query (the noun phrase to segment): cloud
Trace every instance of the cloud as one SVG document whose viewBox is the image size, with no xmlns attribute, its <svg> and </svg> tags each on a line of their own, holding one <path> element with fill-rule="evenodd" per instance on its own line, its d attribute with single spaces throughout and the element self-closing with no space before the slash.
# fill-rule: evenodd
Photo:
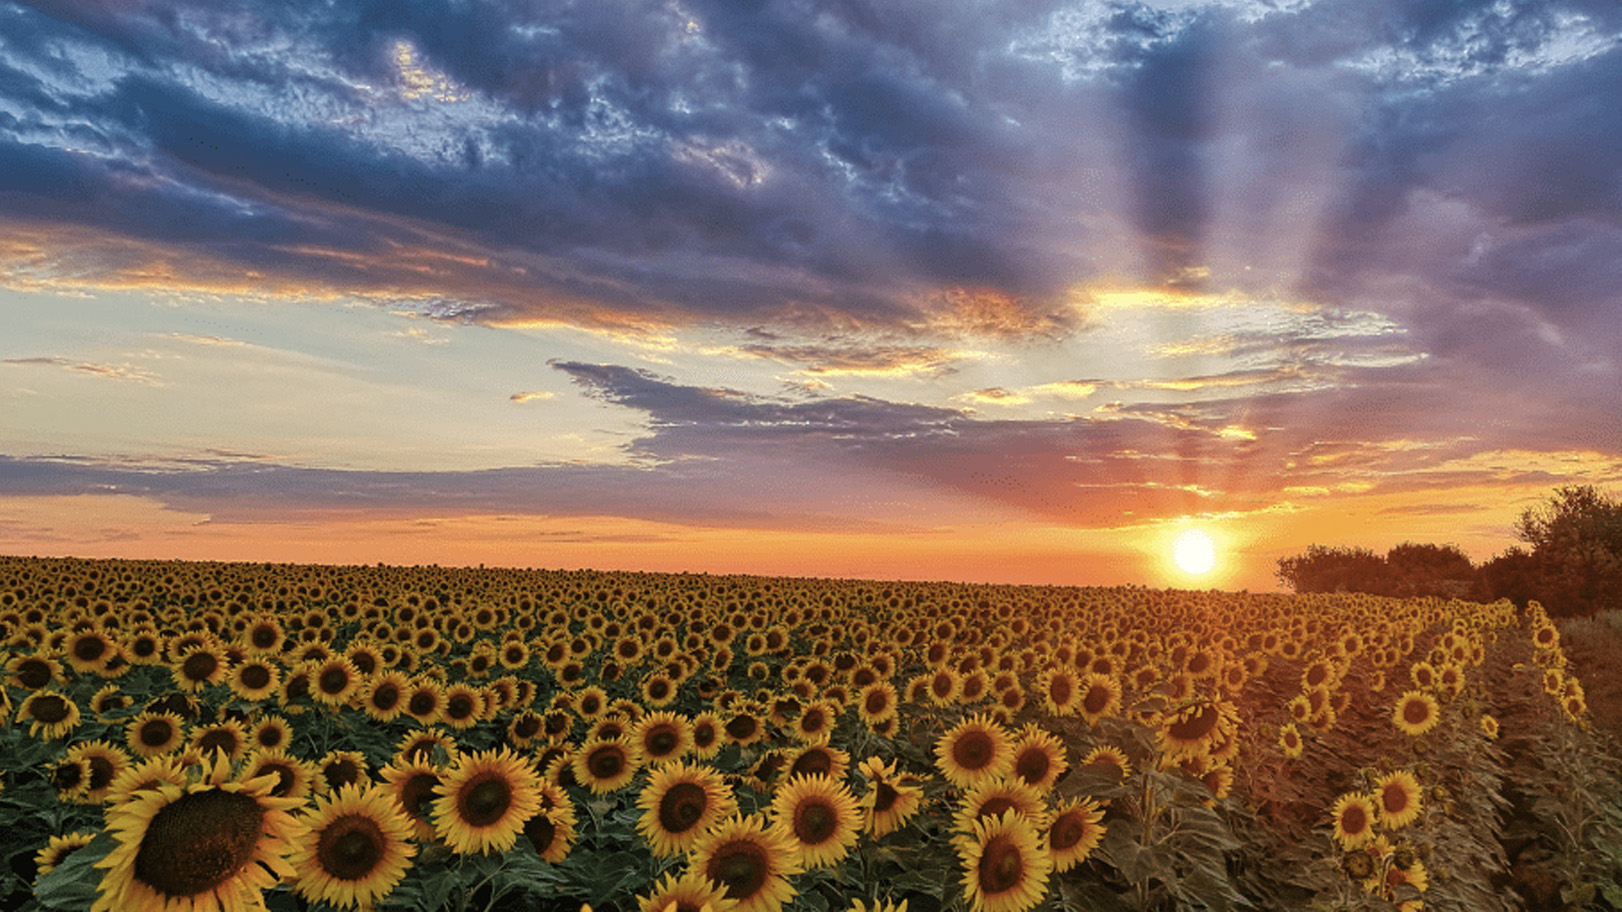
<svg viewBox="0 0 1622 912">
<path fill-rule="evenodd" d="M 44 357 L 10 358 L 0 360 L 0 364 L 20 366 L 50 366 L 105 379 L 130 382 L 151 386 L 164 385 L 158 375 L 146 369 L 128 364 L 116 365 L 94 362 L 79 361 L 62 357 Z"/>
<path fill-rule="evenodd" d="M 556 399 L 557 393 L 550 391 L 521 391 L 514 393 L 509 397 L 510 401 L 521 404 L 536 401 L 546 401 Z"/>
</svg>

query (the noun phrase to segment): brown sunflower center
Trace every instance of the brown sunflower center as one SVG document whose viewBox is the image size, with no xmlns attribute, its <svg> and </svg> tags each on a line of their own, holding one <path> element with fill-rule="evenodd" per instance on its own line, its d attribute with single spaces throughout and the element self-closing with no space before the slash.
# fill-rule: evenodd
<svg viewBox="0 0 1622 912">
<path fill-rule="evenodd" d="M 350 684 L 351 676 L 346 669 L 339 667 L 330 667 L 322 671 L 318 677 L 318 686 L 323 694 L 335 695 L 344 691 Z"/>
<path fill-rule="evenodd" d="M 1409 725 L 1419 725 L 1425 723 L 1430 717 L 1430 710 L 1428 704 L 1421 699 L 1411 699 L 1403 706 L 1403 718 Z"/>
<path fill-rule="evenodd" d="M 51 785 L 59 791 L 70 792 L 75 790 L 86 780 L 86 772 L 84 764 L 77 762 L 66 762 L 56 767 L 51 773 Z"/>
<path fill-rule="evenodd" d="M 209 891 L 226 881 L 253 860 L 265 812 L 251 795 L 217 789 L 188 793 L 159 810 L 145 829 L 134 862 L 134 876 L 160 894 L 171 897 L 189 897 Z"/>
<path fill-rule="evenodd" d="M 1216 705 L 1207 703 L 1194 712 L 1168 726 L 1167 731 L 1174 739 L 1184 742 L 1196 741 L 1207 736 L 1215 729 L 1220 718 L 1220 711 Z"/>
<path fill-rule="evenodd" d="M 873 808 L 875 813 L 883 813 L 889 810 L 896 804 L 900 797 L 900 792 L 890 784 L 885 782 L 881 782 L 876 785 Z"/>
<path fill-rule="evenodd" d="M 236 733 L 228 728 L 215 728 L 204 733 L 197 741 L 197 748 L 204 757 L 210 757 L 216 749 L 223 752 L 229 757 L 236 753 L 240 745 L 240 741 Z"/>
<path fill-rule="evenodd" d="M 1106 685 L 1096 684 L 1089 688 L 1081 703 L 1084 712 L 1094 715 L 1103 713 L 1108 707 L 1112 693 Z"/>
<path fill-rule="evenodd" d="M 770 860 L 766 849 L 754 841 L 740 840 L 721 845 L 712 855 L 705 869 L 705 876 L 726 888 L 726 897 L 742 902 L 760 893 L 766 885 L 770 867 Z"/>
<path fill-rule="evenodd" d="M 718 736 L 718 730 L 711 724 L 696 726 L 693 732 L 693 739 L 695 746 L 702 750 L 707 748 L 714 744 Z"/>
<path fill-rule="evenodd" d="M 279 760 L 272 759 L 261 762 L 253 774 L 254 778 L 275 773 L 278 778 L 277 783 L 271 790 L 271 796 L 276 797 L 287 797 L 298 782 L 298 772 L 289 764 Z"/>
<path fill-rule="evenodd" d="M 467 719 L 473 714 L 473 699 L 464 693 L 458 693 L 451 696 L 446 703 L 445 712 L 446 716 L 452 719 Z"/>
<path fill-rule="evenodd" d="M 795 838 L 803 845 L 814 846 L 830 840 L 837 833 L 839 820 L 836 810 L 826 802 L 814 798 L 802 801 L 795 807 L 792 827 Z"/>
<path fill-rule="evenodd" d="M 747 713 L 743 713 L 736 716 L 727 723 L 725 727 L 728 735 L 737 740 L 744 740 L 754 735 L 758 729 L 759 723 L 753 716 Z"/>
<path fill-rule="evenodd" d="M 187 656 L 182 663 L 181 670 L 184 677 L 192 681 L 204 681 L 213 675 L 218 668 L 219 662 L 213 654 L 206 651 L 200 651 Z"/>
<path fill-rule="evenodd" d="M 977 870 L 978 883 L 982 897 L 998 895 L 1012 889 L 1021 883 L 1025 870 L 1024 859 L 1019 847 L 1005 835 L 999 834 L 988 840 L 982 851 Z"/>
<path fill-rule="evenodd" d="M 684 833 L 700 821 L 708 805 L 706 792 L 700 784 L 689 782 L 678 782 L 670 787 L 660 799 L 658 807 L 658 818 L 661 828 L 666 832 L 676 834 Z"/>
<path fill-rule="evenodd" d="M 1367 829 L 1369 822 L 1366 810 L 1359 804 L 1349 804 L 1343 811 L 1340 820 L 1342 829 L 1347 835 L 1354 836 L 1362 833 Z"/>
<path fill-rule="evenodd" d="M 789 771 L 789 775 L 813 775 L 820 774 L 832 777 L 833 767 L 833 756 L 826 750 L 819 748 L 813 748 L 808 750 L 795 760 Z"/>
<path fill-rule="evenodd" d="M 995 744 L 990 735 L 983 731 L 975 730 L 965 733 L 952 744 L 951 751 L 952 758 L 957 765 L 967 770 L 979 770 L 991 765 L 995 752 Z"/>
<path fill-rule="evenodd" d="M 864 705 L 870 715 L 879 715 L 885 712 L 889 707 L 889 696 L 883 689 L 875 689 L 865 696 Z"/>
<path fill-rule="evenodd" d="M 611 744 L 598 747 L 588 755 L 586 767 L 594 778 L 604 781 L 614 780 L 622 774 L 627 764 L 627 758 L 619 745 Z"/>
<path fill-rule="evenodd" d="M 526 714 L 515 721 L 512 730 L 514 735 L 520 738 L 531 738 L 540 732 L 541 724 L 541 718 L 532 714 Z"/>
<path fill-rule="evenodd" d="M 655 680 L 648 683 L 646 693 L 647 697 L 651 700 L 657 701 L 666 699 L 669 695 L 670 689 L 668 682 L 661 680 Z"/>
<path fill-rule="evenodd" d="M 484 774 L 476 777 L 459 791 L 457 797 L 458 816 L 471 827 L 487 827 L 499 821 L 511 807 L 513 795 L 512 789 L 505 777 L 497 774 Z"/>
<path fill-rule="evenodd" d="M 360 769 L 354 761 L 348 758 L 341 758 L 326 765 L 323 769 L 323 774 L 330 788 L 334 791 L 345 785 L 353 784 L 359 781 L 360 775 Z"/>
<path fill-rule="evenodd" d="M 394 708 L 399 702 L 401 693 L 398 687 L 391 683 L 383 683 L 372 689 L 370 696 L 371 705 L 378 709 L 386 711 Z"/>
<path fill-rule="evenodd" d="M 811 734 L 818 733 L 825 728 L 827 719 L 826 714 L 820 709 L 814 708 L 806 711 L 802 717 L 799 724 L 801 731 Z"/>
<path fill-rule="evenodd" d="M 271 673 L 267 667 L 259 664 L 251 664 L 244 667 L 240 674 L 239 679 L 243 685 L 250 689 L 260 689 L 269 685 L 271 681 Z"/>
<path fill-rule="evenodd" d="M 1400 814 L 1407 809 L 1409 802 L 1409 796 L 1407 790 L 1399 783 L 1394 782 L 1387 785 L 1382 791 L 1382 801 L 1386 813 L 1394 815 Z"/>
<path fill-rule="evenodd" d="M 86 758 L 90 767 L 89 790 L 93 792 L 99 791 L 109 787 L 118 770 L 111 759 L 107 756 L 98 753 L 90 755 Z"/>
<path fill-rule="evenodd" d="M 1034 784 L 1043 780 L 1051 769 L 1051 761 L 1046 751 L 1038 747 L 1031 747 L 1022 751 L 1017 755 L 1014 766 L 1016 775 L 1027 784 Z"/>
<path fill-rule="evenodd" d="M 86 636 L 75 641 L 73 648 L 73 655 L 82 661 L 93 662 L 101 658 L 107 652 L 107 643 L 98 636 Z"/>
<path fill-rule="evenodd" d="M 996 818 L 1006 811 L 1017 808 L 1014 802 L 1008 797 L 999 795 L 991 798 L 982 804 L 975 819 L 988 818 Z"/>
<path fill-rule="evenodd" d="M 52 680 L 53 674 L 52 666 L 43 659 L 35 658 L 26 658 L 19 663 L 14 673 L 20 685 L 24 688 L 30 690 L 36 690 L 45 686 Z"/>
<path fill-rule="evenodd" d="M 420 716 L 432 713 L 439 704 L 435 693 L 424 690 L 413 694 L 408 702 L 407 710 L 412 714 Z"/>
<path fill-rule="evenodd" d="M 146 747 L 155 749 L 166 745 L 174 738 L 175 728 L 169 719 L 158 718 L 145 721 L 138 730 L 138 737 L 141 744 Z"/>
<path fill-rule="evenodd" d="M 662 725 L 648 733 L 644 740 L 644 745 L 648 754 L 656 758 L 668 756 L 673 753 L 680 744 L 680 740 L 676 731 L 670 726 Z"/>
<path fill-rule="evenodd" d="M 1076 845 L 1087 835 L 1089 828 L 1088 822 L 1080 812 L 1073 810 L 1059 817 L 1050 828 L 1050 845 L 1057 850 L 1064 850 Z"/>
<path fill-rule="evenodd" d="M 279 638 L 275 628 L 267 625 L 259 625 L 254 628 L 251 634 L 250 641 L 255 648 L 268 649 L 276 645 Z"/>
<path fill-rule="evenodd" d="M 536 854 L 544 854 L 552 844 L 556 836 L 557 828 L 555 824 L 546 813 L 537 813 L 524 824 L 522 832 L 531 844 Z"/>
<path fill-rule="evenodd" d="M 1056 677 L 1050 682 L 1049 689 L 1050 697 L 1057 706 L 1065 706 L 1072 696 L 1072 688 L 1070 680 L 1065 677 Z"/>
<path fill-rule="evenodd" d="M 374 871 L 385 854 L 386 838 L 375 820 L 360 814 L 350 814 L 334 819 L 324 829 L 317 844 L 316 859 L 321 868 L 333 878 L 346 881 L 361 880 Z"/>
<path fill-rule="evenodd" d="M 936 674 L 931 681 L 931 690 L 934 695 L 943 699 L 950 696 L 954 688 L 954 680 L 949 676 L 942 674 Z"/>
<path fill-rule="evenodd" d="M 415 819 L 424 821 L 428 819 L 429 806 L 435 798 L 434 790 L 440 780 L 436 774 L 428 772 L 418 772 L 406 779 L 399 789 L 398 800 L 403 809 Z"/>
<path fill-rule="evenodd" d="M 46 725 L 50 725 L 61 722 L 69 717 L 68 705 L 65 699 L 53 694 L 47 694 L 34 699 L 31 704 L 30 715 L 37 721 Z"/>
</svg>

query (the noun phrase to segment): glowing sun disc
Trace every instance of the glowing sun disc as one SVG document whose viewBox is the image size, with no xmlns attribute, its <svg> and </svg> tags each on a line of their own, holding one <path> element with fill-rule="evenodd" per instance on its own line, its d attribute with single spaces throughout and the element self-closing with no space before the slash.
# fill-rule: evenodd
<svg viewBox="0 0 1622 912">
<path fill-rule="evenodd" d="M 1173 543 L 1172 552 L 1174 562 L 1184 572 L 1193 575 L 1202 575 L 1213 569 L 1215 562 L 1215 548 L 1213 540 L 1203 530 L 1191 529 L 1182 533 Z"/>
</svg>

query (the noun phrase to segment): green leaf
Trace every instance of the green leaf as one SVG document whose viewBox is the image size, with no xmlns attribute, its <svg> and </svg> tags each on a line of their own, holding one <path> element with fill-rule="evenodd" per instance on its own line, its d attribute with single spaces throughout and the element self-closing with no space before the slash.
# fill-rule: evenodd
<svg viewBox="0 0 1622 912">
<path fill-rule="evenodd" d="M 35 898 L 48 909 L 81 910 L 89 908 L 95 901 L 102 878 L 102 871 L 94 867 L 95 863 L 106 857 L 116 845 L 116 840 L 110 835 L 100 834 L 89 844 L 75 851 L 54 870 L 38 879 L 35 885 Z"/>
</svg>

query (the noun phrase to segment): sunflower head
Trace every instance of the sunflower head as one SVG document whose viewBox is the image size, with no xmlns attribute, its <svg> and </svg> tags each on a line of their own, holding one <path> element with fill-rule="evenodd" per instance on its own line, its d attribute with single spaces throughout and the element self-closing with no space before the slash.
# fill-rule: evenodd
<svg viewBox="0 0 1622 912">
<path fill-rule="evenodd" d="M 394 802 L 386 786 L 367 787 L 357 784 L 345 784 L 328 797 L 317 800 L 314 810 L 304 818 L 308 829 L 295 843 L 288 861 L 297 873 L 296 891 L 308 901 L 367 910 L 389 895 L 403 877 L 416 848 L 412 843 L 413 823 Z"/>
<path fill-rule="evenodd" d="M 1053 863 L 1050 853 L 1041 846 L 1038 834 L 1028 821 L 1012 809 L 998 817 L 981 820 L 975 824 L 973 832 L 958 843 L 963 872 L 962 883 L 973 912 L 1021 912 L 1036 905 L 1045 894 Z"/>
<path fill-rule="evenodd" d="M 817 868 L 832 865 L 843 859 L 857 840 L 860 819 L 856 800 L 844 785 L 818 774 L 792 776 L 777 790 L 772 803 L 773 825 L 787 834 L 797 847 L 800 860 L 805 868 Z"/>
<path fill-rule="evenodd" d="M 540 776 L 528 761 L 503 749 L 462 754 L 436 787 L 433 817 L 436 834 L 458 854 L 482 854 L 506 851 L 514 845 L 523 825 L 541 806 Z"/>
<path fill-rule="evenodd" d="M 638 798 L 637 805 L 643 811 L 636 828 L 648 841 L 654 855 L 664 857 L 691 851 L 707 830 L 736 812 L 736 804 L 731 790 L 719 772 L 705 765 L 692 765 L 679 761 L 656 768 Z"/>
<path fill-rule="evenodd" d="M 1359 848 L 1368 843 L 1375 835 L 1374 827 L 1379 815 L 1374 802 L 1367 794 L 1349 793 L 1338 798 L 1331 810 L 1333 825 L 1333 836 L 1343 849 L 1350 850 Z"/>
<path fill-rule="evenodd" d="M 979 714 L 961 722 L 941 738 L 935 746 L 936 766 L 949 781 L 959 789 L 971 787 L 983 779 L 993 779 L 1006 775 L 1013 759 L 1013 752 L 1003 727 L 984 714 Z"/>
<path fill-rule="evenodd" d="M 795 890 L 788 878 L 802 870 L 798 854 L 790 837 L 779 828 L 767 826 L 765 820 L 757 815 L 731 817 L 712 827 L 695 848 L 688 868 L 722 888 L 727 898 L 736 902 L 733 912 L 778 912 L 784 903 L 795 895 Z"/>
</svg>

